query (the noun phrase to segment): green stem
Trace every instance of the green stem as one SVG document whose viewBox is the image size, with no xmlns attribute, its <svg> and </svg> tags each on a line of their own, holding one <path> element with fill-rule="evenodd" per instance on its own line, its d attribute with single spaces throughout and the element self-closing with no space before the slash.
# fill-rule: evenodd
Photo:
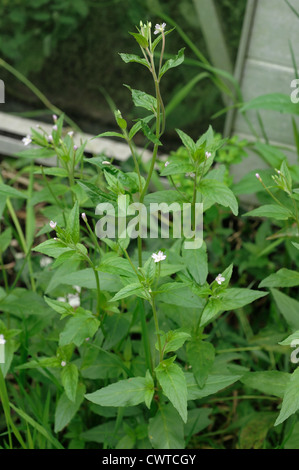
<svg viewBox="0 0 299 470">
<path fill-rule="evenodd" d="M 151 304 L 153 312 L 153 316 L 154 320 L 156 333 L 157 334 L 159 353 L 159 361 L 161 362 L 163 359 L 163 354 L 161 342 L 159 326 L 157 313 L 155 304 L 155 300 L 154 295 L 151 295 Z"/>
<path fill-rule="evenodd" d="M 7 198 L 6 203 L 10 214 L 16 228 L 20 241 L 22 248 L 27 258 L 28 267 L 29 271 L 29 275 L 31 283 L 32 289 L 35 293 L 36 289 L 35 282 L 33 275 L 33 271 L 32 266 L 31 259 L 29 255 L 29 252 L 25 238 L 17 217 L 15 211 L 11 202 L 9 198 Z"/>
</svg>

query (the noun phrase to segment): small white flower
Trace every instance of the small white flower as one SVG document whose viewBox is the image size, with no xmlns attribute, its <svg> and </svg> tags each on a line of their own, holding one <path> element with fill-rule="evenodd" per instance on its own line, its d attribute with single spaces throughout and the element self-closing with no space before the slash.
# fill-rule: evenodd
<svg viewBox="0 0 299 470">
<path fill-rule="evenodd" d="M 31 137 L 32 136 L 28 135 L 22 139 L 22 141 L 25 146 L 29 145 L 32 141 Z"/>
<path fill-rule="evenodd" d="M 84 339 L 86 340 L 85 341 L 87 342 L 91 339 L 88 337 Z"/>
<path fill-rule="evenodd" d="M 209 159 L 207 158 L 211 157 L 212 154 L 210 154 L 212 153 L 207 151 L 205 154 L 206 158 Z"/>
<path fill-rule="evenodd" d="M 193 177 L 195 177 L 195 173 L 191 172 L 189 172 L 184 175 L 187 177 L 195 178 Z"/>
<path fill-rule="evenodd" d="M 61 364 L 62 367 L 65 367 L 66 365 L 66 361 L 62 361 Z"/>
<path fill-rule="evenodd" d="M 84 222 L 87 222 L 87 217 L 85 213 L 82 213 L 81 216 Z"/>
<path fill-rule="evenodd" d="M 68 294 L 68 302 L 71 307 L 76 308 L 80 306 L 80 298 L 78 294 L 78 293 L 76 294 Z"/>
<path fill-rule="evenodd" d="M 166 167 L 171 163 L 169 161 L 166 161 L 164 166 Z"/>
<path fill-rule="evenodd" d="M 54 122 L 58 121 L 56 120 L 58 119 L 56 114 L 53 114 L 52 117 Z"/>
<path fill-rule="evenodd" d="M 62 302 L 66 302 L 66 299 L 63 297 L 59 297 L 58 296 L 57 301 Z"/>
<path fill-rule="evenodd" d="M 261 178 L 259 174 L 260 173 L 256 173 L 255 175 L 258 180 L 261 180 Z"/>
<path fill-rule="evenodd" d="M 73 285 L 75 286 L 71 286 L 76 290 L 77 293 L 81 293 L 81 287 L 76 285 Z"/>
<path fill-rule="evenodd" d="M 215 280 L 220 286 L 225 280 L 225 278 L 220 274 L 218 274 L 218 275 L 215 279 Z"/>
<path fill-rule="evenodd" d="M 56 131 L 58 130 L 58 128 L 56 124 L 53 126 L 53 130 Z"/>
<path fill-rule="evenodd" d="M 71 137 L 73 136 L 74 132 L 73 131 L 69 131 L 67 134 Z"/>
<path fill-rule="evenodd" d="M 45 267 L 49 266 L 53 261 L 53 259 L 49 257 L 45 256 L 43 256 L 40 260 L 40 267 L 44 268 Z"/>
<path fill-rule="evenodd" d="M 6 341 L 3 334 L 0 334 L 0 345 L 4 345 L 6 342 Z"/>
<path fill-rule="evenodd" d="M 55 222 L 51 220 L 49 224 L 52 229 L 55 229 L 57 225 L 57 222 Z"/>
<path fill-rule="evenodd" d="M 76 145 L 75 146 L 74 144 L 73 149 L 75 152 L 78 148 L 78 146 Z"/>
<path fill-rule="evenodd" d="M 47 139 L 49 143 L 50 142 L 53 142 L 53 136 L 52 135 L 48 135 Z"/>
<path fill-rule="evenodd" d="M 159 253 L 153 253 L 152 255 L 153 260 L 154 258 L 155 263 L 162 261 L 166 259 L 166 255 L 161 251 L 157 252 Z"/>
<path fill-rule="evenodd" d="M 102 164 L 108 165 L 112 164 L 108 161 L 102 161 Z"/>
<path fill-rule="evenodd" d="M 166 25 L 166 23 L 161 23 L 163 24 L 157 24 L 155 25 L 155 29 L 154 33 L 155 35 L 161 33 L 163 33 L 165 29 Z"/>
</svg>

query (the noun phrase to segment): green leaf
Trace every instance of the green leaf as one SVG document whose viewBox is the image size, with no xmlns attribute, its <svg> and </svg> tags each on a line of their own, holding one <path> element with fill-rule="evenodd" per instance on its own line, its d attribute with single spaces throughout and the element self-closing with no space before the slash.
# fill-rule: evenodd
<svg viewBox="0 0 299 470">
<path fill-rule="evenodd" d="M 116 137 L 124 139 L 125 138 L 123 134 L 115 132 L 106 132 L 102 133 L 94 137 L 94 138 L 111 137 Z"/>
<path fill-rule="evenodd" d="M 204 341 L 193 340 L 188 343 L 187 348 L 187 357 L 189 362 L 192 367 L 192 371 L 194 375 L 196 381 L 202 389 L 206 382 L 214 363 L 215 356 L 215 352 L 214 348 L 212 344 Z"/>
<path fill-rule="evenodd" d="M 188 418 L 187 422 L 185 426 L 185 430 L 184 435 L 190 438 L 192 435 L 197 434 L 210 425 L 212 421 L 209 417 L 212 411 L 211 409 L 207 408 L 195 408 L 188 411 Z"/>
<path fill-rule="evenodd" d="M 157 378 L 165 395 L 168 398 L 179 413 L 185 423 L 186 423 L 187 419 L 187 389 L 185 377 L 183 372 L 178 365 L 172 363 L 175 357 L 163 361 L 157 366 L 155 370 Z"/>
<path fill-rule="evenodd" d="M 119 376 L 122 370 L 123 364 L 122 360 L 115 354 L 109 352 L 105 350 L 99 350 L 96 358 L 91 365 L 84 366 L 80 371 L 83 378 L 94 380 L 101 379 L 109 379 L 114 378 Z"/>
<path fill-rule="evenodd" d="M 154 449 L 185 449 L 184 434 L 184 428 L 183 423 L 178 414 L 171 404 L 165 405 L 162 404 L 159 408 L 156 415 L 152 418 L 149 419 L 149 426 L 148 431 L 149 439 Z"/>
<path fill-rule="evenodd" d="M 171 330 L 166 333 L 164 337 L 162 337 L 162 344 L 164 351 L 165 354 L 172 351 L 175 351 L 182 347 L 183 345 L 191 336 L 190 334 L 183 331 L 178 330 L 172 331 Z"/>
<path fill-rule="evenodd" d="M 195 250 L 189 250 L 183 249 L 182 252 L 183 258 L 186 264 L 188 271 L 196 283 L 202 285 L 205 283 L 208 275 L 208 265 L 207 248 L 205 242 L 203 242 L 201 247 Z"/>
<path fill-rule="evenodd" d="M 59 301 L 54 299 L 49 298 L 45 296 L 44 295 L 44 299 L 46 302 L 53 310 L 62 315 L 66 315 L 71 314 L 73 313 L 73 309 L 68 303 Z"/>
<path fill-rule="evenodd" d="M 144 291 L 143 286 L 139 283 L 141 282 L 135 282 L 123 287 L 111 300 L 110 298 L 110 302 L 114 302 L 128 297 L 132 295 L 136 295 L 141 297 L 142 298 L 147 298 Z"/>
<path fill-rule="evenodd" d="M 22 364 L 19 366 L 17 366 L 17 369 L 28 369 L 45 368 L 49 368 L 47 367 L 54 368 L 60 368 L 61 364 L 59 360 L 56 356 L 52 357 L 41 357 L 37 359 L 39 360 L 33 360 L 26 363 Z"/>
<path fill-rule="evenodd" d="M 266 144 L 259 142 L 254 143 L 254 148 L 262 159 L 273 168 L 279 168 L 285 158 L 285 156 L 283 152 L 277 148 L 270 145 L 271 144 Z M 254 178 L 257 182 L 256 178 Z"/>
<path fill-rule="evenodd" d="M 188 400 L 194 400 L 203 398 L 210 395 L 214 394 L 223 389 L 233 384 L 243 376 L 241 375 L 209 375 L 205 384 L 203 388 L 201 389 L 196 382 L 193 374 L 189 373 L 185 373 L 186 380 L 187 382 Z"/>
<path fill-rule="evenodd" d="M 299 105 L 292 103 L 289 95 L 280 93 L 273 93 L 271 94 L 266 94 L 255 98 L 244 104 L 240 111 L 247 111 L 253 109 L 266 109 L 273 110 L 277 111 L 281 113 L 295 114 L 299 114 Z"/>
<path fill-rule="evenodd" d="M 82 309 L 83 308 L 78 308 L 72 318 L 68 320 L 63 330 L 60 334 L 59 345 L 62 346 L 73 343 L 79 347 L 84 342 L 86 338 L 93 337 L 97 331 L 99 327 L 100 323 L 98 319 L 96 319 L 92 313 Z"/>
<path fill-rule="evenodd" d="M 95 392 L 91 393 L 85 395 L 85 398 L 90 401 L 99 405 L 104 406 L 120 407 L 125 406 L 135 406 L 145 401 L 145 396 L 148 391 L 147 380 L 142 377 L 136 377 L 117 382 L 100 389 Z"/>
<path fill-rule="evenodd" d="M 165 204 L 179 203 L 180 205 L 180 211 L 181 209 L 181 204 L 182 200 L 178 194 L 175 190 L 163 190 L 161 191 L 157 191 L 153 193 L 147 194 L 144 199 L 144 204 L 151 209 L 149 205 L 154 203 L 159 204 L 160 204 L 167 203 Z M 168 207 L 170 213 L 171 211 L 169 206 L 169 208 Z"/>
<path fill-rule="evenodd" d="M 185 48 L 181 48 L 178 53 L 175 57 L 174 59 L 170 59 L 166 61 L 164 65 L 162 67 L 159 75 L 159 79 L 170 69 L 179 66 L 184 60 L 184 52 Z"/>
<path fill-rule="evenodd" d="M 123 258 L 119 256 L 115 253 L 110 253 L 103 257 L 101 262 L 97 269 L 98 271 L 112 273 L 120 275 L 126 277 L 135 277 L 136 279 L 136 274 L 128 260 Z"/>
<path fill-rule="evenodd" d="M 123 429 L 115 430 L 115 420 L 109 420 L 104 423 L 97 426 L 91 428 L 79 435 L 85 441 L 100 443 L 100 444 L 104 443 L 109 445 L 111 449 L 114 449 L 118 442 L 123 436 Z"/>
<path fill-rule="evenodd" d="M 244 385 L 259 391 L 267 395 L 271 395 L 279 397 L 283 397 L 287 386 L 290 380 L 291 375 L 289 373 L 277 371 L 267 371 L 247 372 L 240 380 Z"/>
<path fill-rule="evenodd" d="M 74 286 L 74 285 L 89 289 L 96 289 L 97 287 L 94 273 L 92 268 L 88 268 L 81 270 L 67 274 L 64 272 L 62 275 L 57 281 L 58 284 L 63 284 L 67 285 Z M 120 290 L 122 286 L 118 276 L 114 275 L 110 273 L 104 273 L 98 272 L 100 283 L 101 290 L 111 292 L 116 292 Z"/>
<path fill-rule="evenodd" d="M 173 305 L 179 306 L 185 308 L 195 308 L 202 309 L 205 304 L 205 300 L 201 299 L 195 294 L 192 291 L 189 287 L 184 287 L 180 289 L 175 289 L 175 291 L 167 292 L 160 294 L 158 294 L 157 299 L 162 302 Z"/>
<path fill-rule="evenodd" d="M 259 285 L 260 288 L 265 287 L 291 287 L 298 286 L 299 284 L 299 273 L 296 271 L 291 270 L 284 268 L 283 268 L 278 271 L 277 272 L 270 275 L 262 281 Z"/>
<path fill-rule="evenodd" d="M 292 415 L 298 411 L 299 407 L 299 396 L 298 392 L 299 386 L 299 368 L 297 368 L 291 375 L 290 381 L 287 385 L 283 399 L 282 406 L 278 417 L 275 423 L 275 426 L 279 425 Z"/>
<path fill-rule="evenodd" d="M 136 40 L 139 45 L 143 48 L 147 48 L 149 45 L 147 40 L 142 34 L 138 33 L 129 32 Z"/>
<path fill-rule="evenodd" d="M 43 174 L 51 176 L 64 177 L 68 177 L 68 173 L 66 169 L 59 167 L 54 167 L 50 168 L 42 167 L 43 168 L 38 168 L 34 170 L 34 174 Z"/>
<path fill-rule="evenodd" d="M 82 402 L 84 398 L 84 395 L 86 390 L 84 384 L 79 384 L 77 390 L 75 400 L 74 402 L 70 400 L 67 396 L 65 392 L 61 395 L 58 401 L 55 412 L 55 426 L 54 430 L 56 433 L 60 432 L 63 428 L 67 426 L 76 414 L 79 409 Z"/>
<path fill-rule="evenodd" d="M 18 190 L 17 191 L 14 187 L 1 183 L 0 186 L 0 195 L 3 196 L 10 197 L 14 198 L 27 199 L 27 194 Z"/>
<path fill-rule="evenodd" d="M 67 232 L 71 237 L 74 243 L 79 243 L 80 237 L 80 232 L 79 205 L 77 199 L 74 205 L 74 206 L 69 215 L 67 223 Z"/>
<path fill-rule="evenodd" d="M 162 176 L 168 176 L 185 173 L 189 173 L 194 171 L 194 165 L 187 160 L 186 158 L 176 157 L 171 157 L 169 164 L 165 167 L 163 169 L 160 174 Z M 178 193 L 176 192 L 176 193 L 178 197 Z"/>
<path fill-rule="evenodd" d="M 204 326 L 212 321 L 220 312 L 230 310 L 234 310 L 242 307 L 253 302 L 258 299 L 268 294 L 267 292 L 259 291 L 252 290 L 244 288 L 234 288 L 230 289 L 226 289 L 224 292 L 220 292 L 216 297 L 210 297 L 204 309 L 201 319 L 200 326 Z"/>
<path fill-rule="evenodd" d="M 133 102 L 136 107 L 141 107 L 146 109 L 154 113 L 156 112 L 157 106 L 157 99 L 151 95 L 148 94 L 142 91 L 136 89 L 132 89 L 130 86 L 126 85 L 127 88 L 131 91 L 132 97 Z M 139 121 L 141 124 L 142 126 L 142 121 Z"/>
<path fill-rule="evenodd" d="M 132 54 L 119 53 L 119 54 L 124 62 L 127 63 L 133 62 L 141 64 L 145 66 L 149 69 L 149 66 L 146 60 L 146 59 L 140 57 L 136 55 Z"/>
<path fill-rule="evenodd" d="M 292 217 L 292 214 L 290 210 L 285 207 L 284 207 L 277 205 L 271 204 L 267 204 L 269 205 L 264 205 L 251 211 L 247 212 L 244 216 L 249 217 L 249 216 L 254 217 L 266 217 L 273 218 L 277 220 L 286 220 Z"/>
<path fill-rule="evenodd" d="M 148 372 L 147 370 L 145 380 L 146 378 L 146 385 L 147 389 L 145 393 L 144 400 L 146 405 L 148 409 L 150 409 L 153 396 L 154 396 L 154 382 L 152 377 L 149 371 Z"/>
<path fill-rule="evenodd" d="M 10 227 L 0 234 L 0 253 L 4 253 L 10 244 L 10 243 L 12 239 L 12 228 Z"/>
<path fill-rule="evenodd" d="M 196 150 L 196 145 L 192 138 L 185 133 L 179 129 L 175 129 L 178 134 L 182 142 L 185 147 L 190 153 L 191 157 L 192 156 L 195 154 Z"/>
<path fill-rule="evenodd" d="M 149 126 L 143 121 L 141 121 L 141 128 L 144 134 L 150 141 L 156 145 L 162 145 L 161 141 L 158 138 L 151 130 Z"/>
<path fill-rule="evenodd" d="M 200 182 L 199 187 L 199 191 L 207 198 L 213 203 L 217 203 L 223 206 L 228 207 L 231 209 L 234 215 L 238 215 L 238 203 L 236 198 L 233 193 L 225 184 L 218 181 L 214 179 L 205 179 Z"/>
<path fill-rule="evenodd" d="M 62 366 L 61 377 L 62 385 L 63 385 L 65 392 L 67 396 L 70 401 L 75 402 L 76 400 L 76 394 L 78 382 L 78 368 L 73 364 L 68 363 L 63 368 Z"/>
<path fill-rule="evenodd" d="M 110 203 L 114 206 L 118 205 L 117 204 L 116 197 L 117 199 L 116 195 L 110 193 L 105 193 L 102 191 L 95 185 L 91 183 L 86 182 L 78 181 L 79 186 L 84 190 L 86 194 L 91 200 L 94 204 L 106 203 Z"/>
<path fill-rule="evenodd" d="M 31 148 L 33 149 L 29 149 L 16 153 L 15 155 L 22 158 L 27 158 L 36 160 L 37 158 L 41 159 L 42 158 L 50 158 L 55 156 L 56 155 L 56 151 L 52 149 L 42 148 Z"/>
<path fill-rule="evenodd" d="M 298 340 L 299 340 L 299 329 L 289 336 L 284 340 L 278 343 L 281 345 L 286 346 L 292 345 L 291 344 L 292 342 Z"/>
<path fill-rule="evenodd" d="M 50 239 L 40 244 L 34 248 L 32 250 L 46 255 L 55 258 L 57 258 L 62 254 L 66 252 L 71 250 L 71 248 L 67 247 L 62 243 L 58 240 Z"/>
<path fill-rule="evenodd" d="M 274 288 L 270 288 L 271 292 L 275 301 L 276 305 L 290 327 L 295 330 L 299 329 L 299 302 Z"/>
</svg>

